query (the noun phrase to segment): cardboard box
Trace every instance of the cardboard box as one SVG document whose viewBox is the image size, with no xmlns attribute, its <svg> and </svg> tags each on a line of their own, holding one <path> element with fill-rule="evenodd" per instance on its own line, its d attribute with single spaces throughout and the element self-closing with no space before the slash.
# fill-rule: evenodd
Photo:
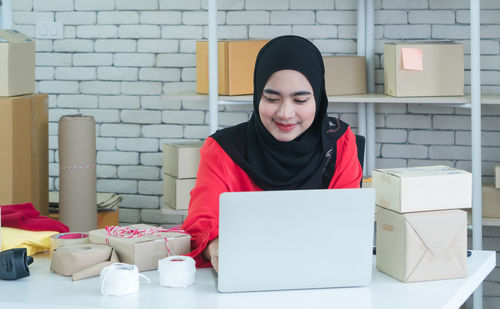
<svg viewBox="0 0 500 309">
<path fill-rule="evenodd" d="M 467 216 L 465 211 L 459 210 L 448 210 L 410 213 L 402 214 L 377 206 L 376 211 L 376 242 L 377 246 L 376 263 L 377 269 L 403 282 L 410 282 L 445 279 L 466 277 L 467 227 Z"/>
<path fill-rule="evenodd" d="M 326 91 L 328 96 L 357 94 L 366 94 L 366 71 L 365 56 L 323 56 L 323 59 L 325 67 L 325 81 Z"/>
<path fill-rule="evenodd" d="M 0 30 L 0 96 L 13 96 L 33 93 L 35 88 L 34 68 L 35 68 L 35 41 L 16 30 Z"/>
<path fill-rule="evenodd" d="M 170 207 L 174 209 L 179 210 L 188 209 L 190 198 L 190 192 L 194 187 L 196 182 L 196 178 L 188 179 L 180 179 L 164 174 L 164 193 L 165 203 Z"/>
<path fill-rule="evenodd" d="M 366 176 L 362 178 L 362 188 L 372 188 L 372 177 Z"/>
<path fill-rule="evenodd" d="M 190 178 L 196 178 L 200 159 L 200 149 L 204 143 L 200 142 L 195 142 L 192 143 L 163 144 L 163 161 L 164 173 L 179 179 Z"/>
<path fill-rule="evenodd" d="M 500 163 L 499 165 L 495 165 L 495 187 L 498 189 L 500 189 Z"/>
<path fill-rule="evenodd" d="M 384 89 L 385 94 L 393 96 L 462 96 L 464 89 L 464 50 L 462 44 L 450 42 L 427 42 L 411 43 L 386 43 L 384 46 Z"/>
<path fill-rule="evenodd" d="M 107 232 L 103 229 L 89 231 L 89 239 L 91 243 L 100 244 L 107 244 L 115 249 L 120 262 L 137 265 L 139 271 L 144 271 L 157 269 L 159 260 L 167 257 L 167 248 L 164 237 L 167 239 L 171 255 L 183 255 L 190 252 L 191 235 L 174 232 L 164 232 L 153 235 L 148 235 L 140 237 L 129 238 L 113 236 L 107 237 Z M 132 229 L 138 229 L 142 230 L 154 227 L 144 224 L 127 226 Z"/>
<path fill-rule="evenodd" d="M 266 40 L 243 40 L 239 41 L 222 41 L 218 42 L 218 83 L 219 95 L 245 95 L 253 93 L 253 73 L 257 55 L 260 50 L 268 41 Z M 208 53 L 208 41 L 196 41 L 196 55 L 197 93 L 208 94 L 209 86 Z"/>
<path fill-rule="evenodd" d="M 422 167 L 387 169 L 374 169 L 372 172 L 372 186 L 376 191 L 376 204 L 383 207 L 402 213 L 420 211 L 424 211 L 446 209 L 470 208 L 472 203 L 472 176 L 469 172 L 444 166 L 427 166 Z"/>
<path fill-rule="evenodd" d="M 486 183 L 482 185 L 482 216 L 485 218 L 500 218 L 500 189 L 495 188 L 494 184 L 490 183 Z"/>
<path fill-rule="evenodd" d="M 32 202 L 36 209 L 40 211 L 42 215 L 48 215 L 48 208 L 49 204 L 48 197 L 48 96 L 43 94 L 12 97 L 0 97 L 0 205 L 16 204 Z"/>
</svg>

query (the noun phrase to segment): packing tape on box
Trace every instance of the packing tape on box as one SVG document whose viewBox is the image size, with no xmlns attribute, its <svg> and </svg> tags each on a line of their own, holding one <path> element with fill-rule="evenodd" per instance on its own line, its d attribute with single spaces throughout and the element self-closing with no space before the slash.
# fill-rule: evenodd
<svg viewBox="0 0 500 309">
<path fill-rule="evenodd" d="M 158 261 L 158 265 L 159 277 L 160 285 L 168 287 L 188 287 L 194 282 L 196 269 L 195 265 L 195 261 L 190 257 L 186 256 L 172 256 L 165 258 Z"/>
<path fill-rule="evenodd" d="M 105 296 L 124 296 L 134 294 L 139 291 L 139 278 L 141 277 L 145 278 L 149 282 L 151 282 L 149 278 L 139 273 L 137 266 L 124 263 L 115 263 L 102 269 L 100 276 L 101 282 L 101 293 Z"/>
<path fill-rule="evenodd" d="M 89 243 L 89 237 L 88 233 L 68 232 L 70 233 L 63 233 L 57 234 L 50 236 L 50 242 L 49 246 L 50 250 L 50 256 L 52 256 L 53 252 L 56 248 L 80 244 L 85 244 Z"/>
</svg>

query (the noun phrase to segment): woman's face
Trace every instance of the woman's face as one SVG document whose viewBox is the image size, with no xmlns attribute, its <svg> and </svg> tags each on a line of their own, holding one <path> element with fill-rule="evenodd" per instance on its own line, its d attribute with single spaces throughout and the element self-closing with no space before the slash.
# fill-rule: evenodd
<svg viewBox="0 0 500 309">
<path fill-rule="evenodd" d="M 264 126 L 276 140 L 284 142 L 291 141 L 300 135 L 310 127 L 314 120 L 316 109 L 316 105 L 312 87 L 306 77 L 300 72 L 293 70 L 281 70 L 274 73 L 268 80 L 264 88 L 259 105 L 259 115 Z"/>
</svg>

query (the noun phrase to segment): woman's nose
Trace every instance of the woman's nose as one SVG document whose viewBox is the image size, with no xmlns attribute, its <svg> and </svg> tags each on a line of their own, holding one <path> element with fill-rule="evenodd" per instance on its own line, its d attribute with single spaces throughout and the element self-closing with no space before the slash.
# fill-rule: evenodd
<svg viewBox="0 0 500 309">
<path fill-rule="evenodd" d="M 293 103 L 289 101 L 291 100 L 286 99 L 284 100 L 283 100 L 281 104 L 278 112 L 278 116 L 282 118 L 287 119 L 292 118 L 294 114 L 294 110 Z"/>
</svg>

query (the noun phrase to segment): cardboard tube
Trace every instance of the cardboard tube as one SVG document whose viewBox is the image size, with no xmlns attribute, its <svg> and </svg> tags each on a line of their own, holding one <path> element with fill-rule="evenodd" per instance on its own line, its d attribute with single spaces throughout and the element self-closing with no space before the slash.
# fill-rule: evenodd
<svg viewBox="0 0 500 309">
<path fill-rule="evenodd" d="M 97 228 L 96 170 L 96 145 L 95 122 L 94 118 L 90 116 L 76 115 L 62 116 L 59 122 L 59 194 L 59 206 L 60 220 L 69 227 L 71 231 L 76 231 L 85 232 Z"/>
</svg>

